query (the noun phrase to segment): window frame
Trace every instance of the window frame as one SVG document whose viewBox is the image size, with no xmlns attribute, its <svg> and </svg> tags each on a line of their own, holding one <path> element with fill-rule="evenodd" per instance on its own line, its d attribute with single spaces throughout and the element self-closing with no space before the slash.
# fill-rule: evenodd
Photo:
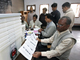
<svg viewBox="0 0 80 60">
<path fill-rule="evenodd" d="M 49 4 L 40 4 L 39 9 L 39 14 L 42 14 L 40 12 L 41 8 L 40 10 L 41 5 L 48 5 L 48 9 L 47 10 L 49 14 Z"/>
<path fill-rule="evenodd" d="M 79 10 L 79 16 L 76 17 L 75 15 L 75 18 L 79 18 L 80 16 L 80 7 Z M 80 3 L 70 3 L 73 4 L 79 4 L 80 6 Z M 74 11 L 74 13 L 75 13 L 75 12 Z"/>
<path fill-rule="evenodd" d="M 35 7 L 35 9 L 33 11 L 35 12 L 36 11 L 36 5 L 34 3 L 34 5 L 27 5 L 27 11 L 29 11 L 31 10 L 28 10 L 28 6 L 32 7 L 33 6 Z"/>
</svg>

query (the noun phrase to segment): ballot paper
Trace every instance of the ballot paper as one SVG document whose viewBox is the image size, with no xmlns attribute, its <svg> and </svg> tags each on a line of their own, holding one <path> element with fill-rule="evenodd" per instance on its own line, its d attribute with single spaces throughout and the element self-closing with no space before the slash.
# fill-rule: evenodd
<svg viewBox="0 0 80 60">
<path fill-rule="evenodd" d="M 27 39 L 23 45 L 22 45 L 18 51 L 26 58 L 29 60 L 33 59 L 32 58 L 32 55 L 35 51 L 38 41 L 35 39 L 37 38 L 35 34 L 34 33 L 30 35 L 30 37 L 25 38 Z"/>
<path fill-rule="evenodd" d="M 32 55 L 29 50 L 29 48 L 24 45 L 22 45 L 20 49 L 19 50 L 19 51 L 23 56 L 29 60 L 31 60 L 32 56 Z"/>
<path fill-rule="evenodd" d="M 41 33 L 37 31 L 41 28 L 34 28 L 34 31 L 32 31 L 36 34 L 40 34 Z"/>
<path fill-rule="evenodd" d="M 41 28 L 34 28 L 34 30 L 39 30 Z"/>
<path fill-rule="evenodd" d="M 38 38 L 38 36 L 36 36 L 34 32 L 32 34 L 28 35 L 27 35 L 25 39 L 28 40 L 29 40 L 30 37 L 34 39 Z"/>
</svg>

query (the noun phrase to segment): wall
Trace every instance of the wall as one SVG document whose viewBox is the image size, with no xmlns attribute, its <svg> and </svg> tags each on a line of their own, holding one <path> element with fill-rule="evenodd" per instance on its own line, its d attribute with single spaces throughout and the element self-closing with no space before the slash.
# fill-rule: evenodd
<svg viewBox="0 0 80 60">
<path fill-rule="evenodd" d="M 78 0 L 33 0 L 35 1 L 31 0 L 24 0 L 24 10 L 26 11 L 27 10 L 26 7 L 27 5 L 31 5 L 35 4 L 36 6 L 36 14 L 39 15 L 39 8 L 40 4 L 49 4 L 49 13 L 52 11 L 51 6 L 51 4 L 55 2 L 58 3 L 58 9 L 60 12 L 62 17 L 64 15 L 62 11 L 62 5 L 64 2 L 68 2 L 72 3 L 77 2 L 79 3 L 80 1 Z M 75 23 L 80 23 L 80 20 L 79 22 L 80 18 L 75 18 Z"/>
<path fill-rule="evenodd" d="M 17 13 L 24 10 L 24 1 L 22 0 L 12 0 L 12 13 Z"/>
<path fill-rule="evenodd" d="M 19 13 L 14 13 L 10 14 L 0 14 L 0 60 L 12 60 L 10 56 L 12 50 L 16 47 L 17 49 L 18 50 L 23 42 L 23 39 L 21 39 L 25 36 L 22 35 L 22 27 L 20 17 L 21 14 Z M 19 55 L 19 52 L 17 52 L 17 55 Z M 14 60 L 15 60 L 15 59 L 14 58 Z"/>
<path fill-rule="evenodd" d="M 0 0 L 0 13 L 17 13 L 24 10 L 24 0 Z"/>
<path fill-rule="evenodd" d="M 0 13 L 11 13 L 12 1 L 13 0 L 0 0 Z"/>
<path fill-rule="evenodd" d="M 25 5 L 23 6 L 25 6 L 25 10 L 26 10 L 26 6 L 32 4 L 36 4 L 36 12 L 39 16 L 39 8 L 40 4 L 49 4 L 49 13 L 52 11 L 51 6 L 51 4 L 55 2 L 58 3 L 58 10 L 61 12 L 62 12 L 62 6 L 61 8 L 62 2 L 63 4 L 66 0 L 64 2 L 61 0 L 57 1 L 59 0 L 54 1 L 56 0 L 36 0 L 38 1 L 34 0 L 35 1 L 29 0 L 24 0 Z M 63 13 L 61 13 L 61 14 L 62 14 Z"/>
<path fill-rule="evenodd" d="M 70 0 L 71 3 L 80 3 L 80 0 Z M 80 16 L 79 18 L 75 18 L 75 23 L 79 24 L 78 23 L 80 24 Z"/>
</svg>

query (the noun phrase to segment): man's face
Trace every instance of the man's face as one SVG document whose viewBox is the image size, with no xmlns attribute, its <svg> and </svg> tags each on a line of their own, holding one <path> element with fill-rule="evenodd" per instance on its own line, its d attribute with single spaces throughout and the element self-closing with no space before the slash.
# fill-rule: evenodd
<svg viewBox="0 0 80 60">
<path fill-rule="evenodd" d="M 52 10 L 55 11 L 57 7 L 52 7 Z"/>
<path fill-rule="evenodd" d="M 45 16 L 45 21 L 48 23 L 50 19 L 47 18 L 47 16 Z"/>
<path fill-rule="evenodd" d="M 35 17 L 33 17 L 33 21 L 36 21 L 38 19 Z"/>
<path fill-rule="evenodd" d="M 66 13 L 66 7 L 62 7 L 63 13 Z"/>
<path fill-rule="evenodd" d="M 47 13 L 46 12 L 43 8 L 43 13 Z"/>
<path fill-rule="evenodd" d="M 57 30 L 60 32 L 62 32 L 68 29 L 69 27 L 70 26 L 66 24 L 67 19 L 65 18 L 61 19 L 58 21 L 57 27 Z"/>
<path fill-rule="evenodd" d="M 31 13 L 33 10 L 32 6 L 30 9 Z"/>
</svg>

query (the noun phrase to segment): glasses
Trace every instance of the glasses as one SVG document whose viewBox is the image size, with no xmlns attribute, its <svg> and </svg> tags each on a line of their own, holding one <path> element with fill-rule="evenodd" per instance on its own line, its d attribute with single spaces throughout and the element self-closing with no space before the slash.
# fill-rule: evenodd
<svg viewBox="0 0 80 60">
<path fill-rule="evenodd" d="M 60 27 L 64 25 L 60 24 L 57 23 L 57 25 L 61 26 Z"/>
</svg>

